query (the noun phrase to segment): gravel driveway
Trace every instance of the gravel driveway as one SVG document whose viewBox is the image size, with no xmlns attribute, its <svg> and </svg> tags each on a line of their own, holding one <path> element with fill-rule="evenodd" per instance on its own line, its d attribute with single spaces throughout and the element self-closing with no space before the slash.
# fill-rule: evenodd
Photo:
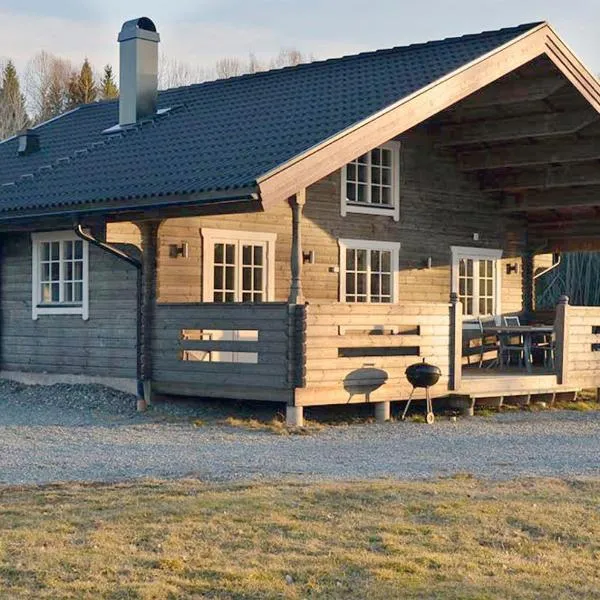
<svg viewBox="0 0 600 600">
<path fill-rule="evenodd" d="M 600 412 L 515 412 L 485 418 L 441 420 L 431 427 L 417 423 L 363 424 L 330 427 L 310 435 L 284 436 L 219 425 L 195 427 L 189 422 L 165 422 L 154 414 L 138 415 L 134 409 L 134 399 L 98 386 L 73 386 L 31 387 L 0 381 L 0 484 L 22 484 L 77 480 L 88 481 L 110 481 L 144 477 L 161 478 L 191 476 L 209 480 L 273 479 L 290 477 L 306 479 L 426 478 L 467 472 L 481 477 L 504 478 L 523 476 L 582 477 L 600 475 Z M 181 410 L 184 417 L 190 409 L 189 401 Z"/>
</svg>

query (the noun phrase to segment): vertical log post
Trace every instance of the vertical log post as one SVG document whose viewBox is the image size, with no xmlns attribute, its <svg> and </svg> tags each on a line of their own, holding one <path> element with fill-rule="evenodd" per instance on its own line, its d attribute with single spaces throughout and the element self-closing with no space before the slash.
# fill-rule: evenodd
<svg viewBox="0 0 600 600">
<path fill-rule="evenodd" d="M 303 262 L 301 233 L 302 213 L 306 198 L 306 190 L 304 189 L 289 200 L 292 211 L 292 235 L 291 258 L 291 280 L 289 296 L 289 304 L 304 304 L 304 299 L 302 284 L 302 262 Z"/>
<path fill-rule="evenodd" d="M 527 321 L 532 319 L 535 305 L 534 259 L 534 253 L 531 249 L 527 249 L 523 255 L 522 262 L 522 280 L 523 290 L 522 295 L 524 316 Z"/>
<path fill-rule="evenodd" d="M 462 348 L 463 342 L 462 319 L 462 303 L 459 301 L 458 294 L 452 293 L 450 297 L 450 356 L 449 391 L 456 391 L 460 389 L 462 377 Z"/>
<path fill-rule="evenodd" d="M 556 357 L 556 371 L 558 384 L 566 384 L 568 377 L 568 358 L 569 324 L 569 296 L 561 296 L 556 309 L 555 331 L 556 339 L 556 346 L 555 351 Z"/>
<path fill-rule="evenodd" d="M 291 350 L 288 355 L 291 387 L 293 387 L 293 398 L 287 407 L 286 414 L 286 424 L 291 427 L 303 427 L 303 406 L 296 406 L 296 389 L 303 386 L 304 358 L 305 314 L 304 303 L 305 302 L 302 285 L 302 268 L 303 260 L 301 230 L 303 209 L 306 199 L 306 190 L 303 189 L 288 201 L 292 211 L 292 240 L 290 261 L 291 273 L 289 296 L 289 326 L 290 346 Z"/>
<path fill-rule="evenodd" d="M 138 225 L 141 233 L 142 255 L 142 289 L 141 308 L 142 313 L 141 326 L 141 375 L 144 391 L 144 400 L 147 406 L 152 403 L 152 377 L 153 373 L 152 356 L 152 343 L 156 298 L 158 229 L 161 222 L 151 221 L 145 221 Z"/>
</svg>

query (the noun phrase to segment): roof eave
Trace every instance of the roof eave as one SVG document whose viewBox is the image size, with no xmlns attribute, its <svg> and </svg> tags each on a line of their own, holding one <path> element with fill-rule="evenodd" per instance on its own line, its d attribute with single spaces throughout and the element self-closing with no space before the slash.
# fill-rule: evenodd
<svg viewBox="0 0 600 600">
<path fill-rule="evenodd" d="M 157 211 L 160 218 L 160 211 L 179 207 L 184 208 L 199 206 L 221 205 L 232 202 L 247 201 L 261 201 L 258 185 L 252 185 L 241 188 L 219 191 L 204 192 L 189 194 L 177 194 L 166 196 L 145 197 L 125 200 L 121 199 L 106 200 L 85 204 L 76 204 L 45 208 L 34 208 L 30 210 L 8 211 L 0 211 L 0 223 L 4 224 L 13 223 L 20 223 L 37 219 L 49 217 L 75 218 L 88 216 L 116 216 L 128 213 L 149 210 Z"/>
</svg>

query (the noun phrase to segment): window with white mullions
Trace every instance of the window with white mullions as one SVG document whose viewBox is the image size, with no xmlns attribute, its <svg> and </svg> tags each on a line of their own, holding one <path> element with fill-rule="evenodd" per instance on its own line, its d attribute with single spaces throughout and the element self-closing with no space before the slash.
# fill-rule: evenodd
<svg viewBox="0 0 600 600">
<path fill-rule="evenodd" d="M 265 294 L 264 262 L 265 244 L 243 244 L 241 248 L 242 252 L 242 302 L 262 302 Z"/>
<path fill-rule="evenodd" d="M 214 287 L 213 300 L 216 302 L 236 302 L 236 244 L 214 243 Z"/>
<path fill-rule="evenodd" d="M 274 278 L 275 245 L 276 235 L 268 233 L 219 230 L 202 228 L 204 248 L 203 277 L 203 301 L 222 302 L 258 302 L 271 301 L 273 296 Z"/>
<path fill-rule="evenodd" d="M 351 302 L 391 303 L 395 301 L 395 282 L 400 244 L 396 243 L 365 241 L 367 240 L 339 240 L 341 273 L 340 274 L 340 297 L 342 301 Z"/>
<path fill-rule="evenodd" d="M 352 212 L 375 214 L 386 214 L 393 216 L 395 220 L 399 220 L 399 142 L 391 142 L 368 152 L 347 164 L 342 171 L 342 215 Z"/>
<path fill-rule="evenodd" d="M 500 272 L 498 265 L 502 254 L 502 250 L 495 250 L 461 247 L 452 247 L 453 262 L 452 267 L 452 289 L 457 295 L 463 307 L 463 315 L 468 316 L 488 316 L 500 314 Z"/>
<path fill-rule="evenodd" d="M 32 234 L 32 317 L 36 320 L 40 314 L 81 314 L 84 319 L 88 319 L 88 244 L 70 232 L 55 232 L 49 233 Z"/>
</svg>

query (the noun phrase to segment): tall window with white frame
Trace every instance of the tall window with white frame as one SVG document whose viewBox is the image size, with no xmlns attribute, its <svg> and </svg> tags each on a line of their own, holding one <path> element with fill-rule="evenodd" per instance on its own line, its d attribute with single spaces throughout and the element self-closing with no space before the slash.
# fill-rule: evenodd
<svg viewBox="0 0 600 600">
<path fill-rule="evenodd" d="M 452 247 L 453 259 L 453 291 L 457 293 L 463 307 L 463 315 L 472 317 L 496 315 L 500 313 L 500 271 L 498 265 L 502 254 L 502 250 L 493 250 L 470 248 L 462 248 Z"/>
<path fill-rule="evenodd" d="M 396 269 L 400 244 L 383 242 L 375 242 L 363 240 L 339 240 L 340 250 L 340 299 L 345 302 L 374 303 L 391 303 L 396 301 Z"/>
<path fill-rule="evenodd" d="M 58 232 L 54 233 L 32 234 L 32 315 L 35 320 L 42 314 L 81 314 L 84 319 L 88 319 L 88 246 L 86 242 L 78 238 L 71 232 Z"/>
<path fill-rule="evenodd" d="M 375 148 L 360 156 L 346 165 L 342 170 L 341 213 L 344 217 L 348 213 L 358 213 L 388 215 L 399 221 L 400 142 L 392 141 L 380 147 Z"/>
</svg>

